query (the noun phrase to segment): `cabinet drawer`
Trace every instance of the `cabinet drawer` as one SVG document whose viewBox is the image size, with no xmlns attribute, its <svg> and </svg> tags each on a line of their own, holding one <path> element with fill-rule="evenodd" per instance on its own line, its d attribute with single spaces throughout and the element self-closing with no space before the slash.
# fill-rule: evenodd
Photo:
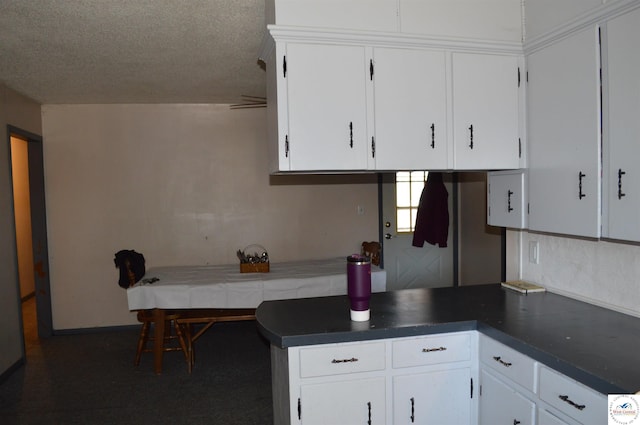
<svg viewBox="0 0 640 425">
<path fill-rule="evenodd" d="M 393 368 L 409 367 L 442 363 L 446 363 L 469 360 L 471 355 L 470 340 L 469 334 L 454 334 L 455 335 L 421 337 L 394 341 L 392 352 Z"/>
<path fill-rule="evenodd" d="M 317 347 L 304 348 L 300 350 L 300 375 L 302 378 L 360 372 L 383 370 L 385 369 L 385 342 L 377 343 L 339 344 Z"/>
<path fill-rule="evenodd" d="M 586 425 L 594 425 L 607 423 L 607 397 L 565 376 L 541 365 L 540 369 L 539 384 L 540 388 L 539 395 L 540 399 L 567 415 Z"/>
<path fill-rule="evenodd" d="M 482 336 L 480 342 L 480 361 L 485 365 L 498 372 L 516 383 L 529 390 L 535 392 L 534 384 L 535 380 L 535 361 L 528 357 L 490 338 Z"/>
</svg>

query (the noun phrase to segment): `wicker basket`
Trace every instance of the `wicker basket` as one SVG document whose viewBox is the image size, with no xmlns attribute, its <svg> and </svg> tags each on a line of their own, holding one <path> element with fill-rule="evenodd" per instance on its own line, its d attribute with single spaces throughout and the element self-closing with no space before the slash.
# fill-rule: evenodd
<svg viewBox="0 0 640 425">
<path fill-rule="evenodd" d="M 246 247 L 241 251 L 238 252 L 244 256 L 248 256 L 252 259 L 255 260 L 255 255 L 252 254 L 257 254 L 260 256 L 259 261 L 253 261 L 244 262 L 243 263 L 241 259 L 240 268 L 240 273 L 268 273 L 270 269 L 267 250 L 261 245 L 254 244 Z M 263 254 L 266 255 L 267 261 L 263 261 L 262 256 Z"/>
</svg>

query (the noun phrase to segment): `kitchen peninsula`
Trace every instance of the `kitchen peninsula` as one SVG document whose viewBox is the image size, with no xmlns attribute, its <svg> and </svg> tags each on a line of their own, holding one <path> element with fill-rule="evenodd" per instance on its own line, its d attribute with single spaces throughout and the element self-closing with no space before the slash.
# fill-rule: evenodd
<svg viewBox="0 0 640 425">
<path fill-rule="evenodd" d="M 333 379 L 329 377 L 303 381 L 307 377 L 322 377 L 330 373 L 312 371 L 301 377 L 292 376 L 303 370 L 306 353 L 321 347 L 333 347 L 332 356 L 338 347 L 351 344 L 363 356 L 349 355 L 332 360 L 334 364 L 347 365 L 353 369 L 342 374 L 355 374 L 372 383 L 378 374 L 382 383 L 381 398 L 393 393 L 384 386 L 395 372 L 388 371 L 402 352 L 389 347 L 393 344 L 413 339 L 437 337 L 462 336 L 462 345 L 469 345 L 469 354 L 456 359 L 456 347 L 438 341 L 434 346 L 422 351 L 449 351 L 443 354 L 467 368 L 472 379 L 471 392 L 473 398 L 473 380 L 483 368 L 483 341 L 502 347 L 531 362 L 531 389 L 515 380 L 517 389 L 533 400 L 531 412 L 538 408 L 538 416 L 550 411 L 567 421 L 557 423 L 592 423 L 579 416 L 589 409 L 571 399 L 561 399 L 556 409 L 555 400 L 545 401 L 540 377 L 550 375 L 566 378 L 597 400 L 598 409 L 587 414 L 603 420 L 606 413 L 606 394 L 634 393 L 640 389 L 640 369 L 636 366 L 640 347 L 640 319 L 548 292 L 525 295 L 493 285 L 403 290 L 373 294 L 371 301 L 371 321 L 362 323 L 352 322 L 349 317 L 349 303 L 346 296 L 271 301 L 261 304 L 256 313 L 259 329 L 271 344 L 274 407 L 277 423 L 291 423 L 290 418 L 305 412 L 304 401 L 300 402 L 300 383 L 310 383 L 319 388 Z M 496 355 L 486 361 L 512 366 Z M 377 352 L 381 355 L 380 363 L 367 360 Z M 387 408 L 379 411 L 378 416 L 392 417 Z M 471 402 L 471 419 L 478 402 Z M 567 416 L 563 416 L 564 403 L 567 407 Z M 369 417 L 373 408 L 368 401 Z"/>
</svg>

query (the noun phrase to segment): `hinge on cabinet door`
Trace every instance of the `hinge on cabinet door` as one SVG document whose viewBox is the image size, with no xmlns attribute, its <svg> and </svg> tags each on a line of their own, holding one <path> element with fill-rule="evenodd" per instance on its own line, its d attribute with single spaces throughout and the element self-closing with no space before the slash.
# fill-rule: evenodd
<svg viewBox="0 0 640 425">
<path fill-rule="evenodd" d="M 473 399 L 473 378 L 471 378 L 470 381 L 470 398 Z"/>
<path fill-rule="evenodd" d="M 286 78 L 287 70 L 287 65 L 286 56 L 287 55 L 283 56 L 283 77 Z"/>
<path fill-rule="evenodd" d="M 372 82 L 373 78 L 374 70 L 374 65 L 372 59 L 370 59 L 370 69 L 369 67 L 370 73 L 370 79 Z"/>
<path fill-rule="evenodd" d="M 530 212 L 530 205 L 531 204 L 527 203 L 527 214 L 531 213 Z"/>
<path fill-rule="evenodd" d="M 301 400 L 302 399 L 298 398 L 297 410 L 298 414 L 298 418 L 300 421 L 301 417 Z"/>
<path fill-rule="evenodd" d="M 480 385 L 479 388 L 479 395 L 481 398 L 482 394 L 482 385 Z"/>
<path fill-rule="evenodd" d="M 289 158 L 288 157 L 289 153 L 289 144 L 288 135 L 285 135 L 285 157 Z"/>
</svg>

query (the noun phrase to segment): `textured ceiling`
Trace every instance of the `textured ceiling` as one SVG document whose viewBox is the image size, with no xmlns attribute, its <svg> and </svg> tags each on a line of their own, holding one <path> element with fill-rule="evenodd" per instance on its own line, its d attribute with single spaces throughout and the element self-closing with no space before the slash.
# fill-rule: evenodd
<svg viewBox="0 0 640 425">
<path fill-rule="evenodd" d="M 264 30 L 264 0 L 0 0 L 0 82 L 43 104 L 132 103 L 241 103 L 241 95 L 265 96 L 265 74 L 257 59 Z"/>
</svg>

